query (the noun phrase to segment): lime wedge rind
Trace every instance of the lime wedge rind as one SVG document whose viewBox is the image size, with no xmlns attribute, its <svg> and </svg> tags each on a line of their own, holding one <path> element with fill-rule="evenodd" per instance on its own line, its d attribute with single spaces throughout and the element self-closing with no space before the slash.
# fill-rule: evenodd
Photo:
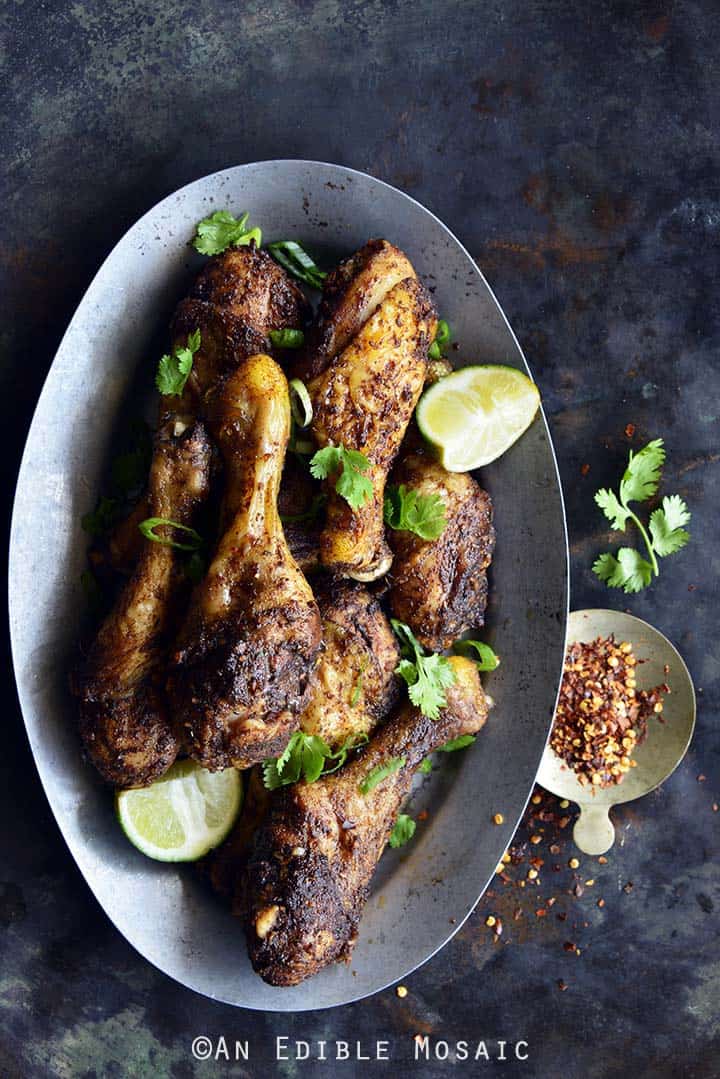
<svg viewBox="0 0 720 1079">
<path fill-rule="evenodd" d="M 242 781 L 239 773 L 233 768 L 211 774 L 195 762 L 187 760 L 175 763 L 162 778 L 145 788 L 117 792 L 115 802 L 118 820 L 129 841 L 144 854 L 152 859 L 167 862 L 196 861 L 224 840 L 233 826 L 241 807 L 242 797 Z"/>
<path fill-rule="evenodd" d="M 499 458 L 530 426 L 538 410 L 540 398 L 536 385 L 522 372 L 515 368 L 499 365 L 476 365 L 459 369 L 441 379 L 426 390 L 419 403 L 416 414 L 418 425 L 426 441 L 445 468 L 455 472 L 470 471 L 484 466 Z"/>
</svg>

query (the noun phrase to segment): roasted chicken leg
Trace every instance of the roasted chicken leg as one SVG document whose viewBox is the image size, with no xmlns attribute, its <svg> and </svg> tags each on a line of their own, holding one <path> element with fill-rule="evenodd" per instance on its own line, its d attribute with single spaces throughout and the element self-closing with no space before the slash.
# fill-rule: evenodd
<svg viewBox="0 0 720 1079">
<path fill-rule="evenodd" d="M 434 337 L 437 319 L 425 288 L 413 277 L 395 284 L 349 344 L 308 387 L 314 409 L 312 432 L 320 448 L 333 444 L 361 452 L 370 463 L 365 474 L 372 484 L 372 495 L 355 511 L 335 490 L 336 477 L 329 477 L 326 523 L 320 538 L 320 562 L 337 574 L 370 581 L 386 572 L 393 558 L 384 537 L 383 504 L 385 482 L 426 379 L 427 350 Z"/>
<path fill-rule="evenodd" d="M 447 705 L 436 722 L 428 719 L 409 704 L 377 731 L 363 754 L 339 772 L 309 784 L 299 783 L 279 791 L 269 815 L 257 834 L 242 884 L 242 910 L 253 968 L 271 985 L 295 985 L 334 961 L 349 958 L 374 871 L 417 767 L 426 755 L 453 738 L 478 732 L 485 722 L 488 707 L 474 662 L 453 656 L 455 683 L 447 691 Z M 364 795 L 360 785 L 376 766 L 400 760 L 401 766 Z"/>
<path fill-rule="evenodd" d="M 265 354 L 248 357 L 211 395 L 206 404 L 209 426 L 225 462 L 224 531 L 206 576 L 195 591 L 177 643 L 169 684 L 174 714 L 185 733 L 190 754 L 211 771 L 233 766 L 241 768 L 279 754 L 299 722 L 322 637 L 320 615 L 309 585 L 289 552 L 277 509 L 278 490 L 290 428 L 290 410 L 287 381 L 277 363 Z"/>
<path fill-rule="evenodd" d="M 491 562 L 495 541 L 491 498 L 468 473 L 450 473 L 424 453 L 418 452 L 405 456 L 393 471 L 392 481 L 424 496 L 437 495 L 445 505 L 446 526 L 438 539 L 427 541 L 409 531 L 388 530 L 388 539 L 394 555 L 389 594 L 390 606 L 395 617 L 407 623 L 421 643 L 432 651 L 444 651 L 469 628 L 482 626 L 487 599 L 487 570 Z"/>
<path fill-rule="evenodd" d="M 180 553 L 171 546 L 144 540 L 136 570 L 125 586 L 113 610 L 102 625 L 84 663 L 71 677 L 71 689 L 80 700 L 80 731 L 88 754 L 105 780 L 121 787 L 143 786 L 162 774 L 173 761 L 180 747 L 168 717 L 162 686 L 163 668 L 179 607 L 186 596 L 189 584 L 180 560 Z M 149 481 L 149 515 L 169 520 L 191 526 L 195 509 L 205 500 L 209 481 L 210 446 L 203 426 L 199 422 L 186 430 L 180 420 L 171 419 L 157 433 Z"/>
</svg>

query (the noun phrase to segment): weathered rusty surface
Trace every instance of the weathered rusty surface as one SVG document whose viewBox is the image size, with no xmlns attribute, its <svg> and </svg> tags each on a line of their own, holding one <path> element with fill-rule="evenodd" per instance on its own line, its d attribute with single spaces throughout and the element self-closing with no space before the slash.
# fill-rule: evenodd
<svg viewBox="0 0 720 1079">
<path fill-rule="evenodd" d="M 8 409 L 2 471 L 11 486 L 35 398 L 66 322 L 100 261 L 129 224 L 161 196 L 201 174 L 241 161 L 283 156 L 331 159 L 365 170 L 406 189 L 448 221 L 484 268 L 524 346 L 543 393 L 564 479 L 573 557 L 573 607 L 623 606 L 665 631 L 683 652 L 700 691 L 697 735 L 688 758 L 662 789 L 614 814 L 622 841 L 582 878 L 596 881 L 576 897 L 567 840 L 554 875 L 545 842 L 540 886 L 497 885 L 451 945 L 408 981 L 408 997 L 388 993 L 339 1011 L 294 1017 L 250 1016 L 190 995 L 141 961 L 99 912 L 62 844 L 35 777 L 6 665 L 5 779 L 0 795 L 5 851 L 0 889 L 0 1070 L 5 1076 L 215 1075 L 219 1066 L 194 1062 L 189 1048 L 194 1034 L 251 1039 L 251 1060 L 234 1074 L 267 1075 L 277 1033 L 302 1038 L 390 1039 L 396 1075 L 414 1075 L 412 1036 L 529 1040 L 530 1062 L 503 1074 L 589 1076 L 716 1074 L 718 959 L 718 817 L 717 697 L 720 660 L 717 632 L 719 205 L 717 188 L 720 100 L 714 4 L 599 5 L 588 11 L 534 0 L 491 5 L 425 0 L 251 4 L 151 5 L 84 0 L 74 5 L 19 6 L 4 13 L 0 266 L 0 384 Z M 668 444 L 667 489 L 680 492 L 694 511 L 692 545 L 667 566 L 652 590 L 635 598 L 609 594 L 588 569 L 608 540 L 592 492 L 618 477 L 627 449 L 660 434 Z M 278 1065 L 278 1074 L 326 1074 L 327 1064 Z M 503 918 L 502 937 L 483 924 L 490 912 Z M 424 1075 L 446 1075 L 447 1064 L 423 1065 Z M 343 1064 L 337 1070 L 351 1076 L 373 1066 Z M 544 917 L 535 913 L 552 894 L 561 896 Z"/>
</svg>

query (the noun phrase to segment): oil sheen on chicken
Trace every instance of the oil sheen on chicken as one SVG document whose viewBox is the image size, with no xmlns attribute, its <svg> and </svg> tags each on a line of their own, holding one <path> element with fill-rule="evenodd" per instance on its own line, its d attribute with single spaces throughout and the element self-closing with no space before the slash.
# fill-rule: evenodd
<svg viewBox="0 0 720 1079">
<path fill-rule="evenodd" d="M 290 411 L 287 381 L 276 361 L 261 353 L 246 360 L 226 378 L 206 404 L 208 422 L 225 463 L 224 531 L 205 577 L 196 590 L 179 636 L 169 686 L 175 718 L 183 728 L 190 755 L 212 771 L 232 766 L 243 768 L 269 757 L 278 756 L 297 727 L 321 643 L 321 618 L 310 587 L 288 549 L 277 508 L 278 490 L 290 428 Z"/>
</svg>

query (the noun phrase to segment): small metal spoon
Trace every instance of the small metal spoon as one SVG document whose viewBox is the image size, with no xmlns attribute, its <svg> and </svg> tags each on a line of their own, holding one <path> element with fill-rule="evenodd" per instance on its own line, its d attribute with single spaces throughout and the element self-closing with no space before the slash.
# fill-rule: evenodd
<svg viewBox="0 0 720 1079">
<path fill-rule="evenodd" d="M 574 771 L 547 744 L 536 781 L 552 794 L 576 803 L 581 811 L 573 831 L 574 841 L 581 851 L 589 855 L 601 855 L 613 845 L 616 833 L 608 812 L 611 807 L 639 798 L 656 788 L 675 770 L 687 751 L 695 727 L 696 705 L 693 684 L 686 666 L 676 649 L 664 635 L 641 619 L 616 611 L 599 609 L 571 612 L 568 624 L 568 642 L 587 642 L 614 634 L 617 642 L 629 641 L 638 660 L 637 675 L 638 687 L 648 689 L 666 682 L 673 691 L 664 698 L 663 723 L 650 719 L 647 739 L 633 753 L 638 765 L 627 773 L 620 784 L 601 789 L 580 784 Z"/>
</svg>

